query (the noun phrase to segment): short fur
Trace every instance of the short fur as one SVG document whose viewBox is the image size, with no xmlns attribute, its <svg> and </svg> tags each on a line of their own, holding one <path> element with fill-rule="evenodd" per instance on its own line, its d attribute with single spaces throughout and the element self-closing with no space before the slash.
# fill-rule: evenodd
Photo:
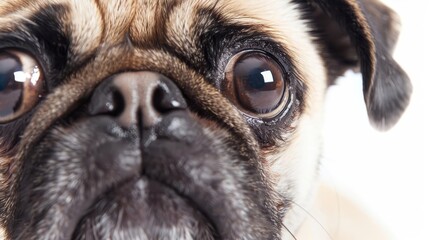
<svg viewBox="0 0 429 240">
<path fill-rule="evenodd" d="M 396 14 L 376 0 L 182 0 L 174 1 L 130 0 L 122 1 L 100 0 L 7 0 L 0 2 L 0 49 L 20 49 L 34 55 L 45 70 L 46 93 L 42 101 L 31 111 L 13 122 L 0 124 L 0 221 L 5 237 L 13 239 L 108 239 L 288 239 L 297 234 L 307 215 L 300 209 L 310 207 L 316 187 L 321 145 L 321 129 L 324 96 L 327 88 L 347 69 L 359 69 L 363 76 L 363 90 L 370 120 L 379 129 L 388 129 L 396 123 L 409 102 L 412 87 L 407 76 L 391 57 L 398 34 Z M 124 72 L 154 71 L 170 79 L 183 95 L 189 109 L 162 121 L 166 130 L 179 118 L 181 126 L 166 133 L 156 128 L 155 135 L 174 139 L 175 143 L 163 142 L 142 147 L 139 141 L 148 140 L 147 133 L 134 124 L 130 129 L 112 130 L 116 123 L 110 118 L 90 115 L 91 99 L 106 82 Z M 269 52 L 280 60 L 288 72 L 294 98 L 288 109 L 274 119 L 254 119 L 244 115 L 220 92 L 227 60 L 242 49 L 256 49 Z"/>
</svg>

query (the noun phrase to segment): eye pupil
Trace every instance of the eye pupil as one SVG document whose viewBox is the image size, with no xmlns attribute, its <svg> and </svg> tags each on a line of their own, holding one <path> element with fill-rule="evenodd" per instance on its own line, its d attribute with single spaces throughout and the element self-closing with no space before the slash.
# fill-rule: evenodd
<svg viewBox="0 0 429 240">
<path fill-rule="evenodd" d="M 14 73 L 21 70 L 20 66 L 19 68 L 20 63 L 15 59 L 11 57 L 7 58 L 5 57 L 7 56 L 4 56 L 0 57 L 0 91 L 2 91 L 6 89 L 11 82 L 12 79 L 14 79 Z"/>
<path fill-rule="evenodd" d="M 265 77 L 262 73 L 263 73 L 260 69 L 256 69 L 251 72 L 250 72 L 247 83 L 250 89 L 261 89 L 265 86 L 266 82 Z"/>
<path fill-rule="evenodd" d="M 3 54 L 0 58 L 0 118 L 5 117 L 14 113 L 18 107 L 20 101 L 22 89 L 22 84 L 17 83 L 15 77 L 16 73 L 22 70 L 20 62 L 15 58 L 11 55 L 7 54 Z"/>
</svg>

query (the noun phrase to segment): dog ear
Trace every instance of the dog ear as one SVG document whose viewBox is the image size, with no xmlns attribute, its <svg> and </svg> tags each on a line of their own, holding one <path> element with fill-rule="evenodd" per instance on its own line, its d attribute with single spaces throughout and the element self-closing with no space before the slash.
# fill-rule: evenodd
<svg viewBox="0 0 429 240">
<path fill-rule="evenodd" d="M 319 40 L 324 49 L 330 79 L 334 79 L 343 74 L 345 70 L 358 67 L 362 73 L 364 97 L 370 122 L 380 130 L 388 130 L 397 122 L 409 103 L 412 87 L 407 75 L 392 57 L 392 53 L 398 37 L 399 20 L 396 14 L 390 9 L 376 0 L 296 0 L 306 7 L 308 18 L 312 20 L 317 35 L 319 35 Z"/>
</svg>

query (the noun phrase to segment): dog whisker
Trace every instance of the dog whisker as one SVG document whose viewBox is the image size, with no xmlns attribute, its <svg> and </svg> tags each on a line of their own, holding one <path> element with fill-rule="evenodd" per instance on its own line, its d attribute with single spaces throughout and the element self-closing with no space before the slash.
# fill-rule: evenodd
<svg viewBox="0 0 429 240">
<path fill-rule="evenodd" d="M 281 223 L 282 225 L 288 232 L 292 237 L 294 240 L 298 240 L 297 239 L 293 233 L 289 230 L 290 229 L 286 227 L 283 222 Z"/>
<path fill-rule="evenodd" d="M 118 215 L 116 224 L 115 229 L 115 231 L 119 232 L 123 217 L 124 211 L 124 209 L 122 208 L 119 209 L 119 213 Z"/>
<path fill-rule="evenodd" d="M 339 232 L 340 228 L 341 205 L 340 202 L 340 196 L 337 189 L 337 185 L 335 184 L 331 184 L 331 186 L 334 192 L 335 196 L 335 200 L 336 204 L 335 203 L 336 209 L 336 221 L 335 225 L 334 236 L 337 236 Z M 333 177 L 333 175 L 330 171 L 330 170 L 326 165 L 327 162 L 330 162 L 326 160 L 328 158 L 323 154 L 321 154 L 321 159 L 324 159 L 323 164 L 320 164 L 321 171 L 323 168 L 323 172 L 325 172 L 325 175 L 329 178 L 330 182 L 334 183 L 335 181 Z"/>
<path fill-rule="evenodd" d="M 349 238 L 372 239 L 373 231 L 364 231 L 366 223 L 335 189 L 319 182 L 324 157 L 323 138 L 323 115 L 327 90 L 349 70 L 361 73 L 363 94 L 370 122 L 381 130 L 387 130 L 395 124 L 409 103 L 412 86 L 407 76 L 393 58 L 393 49 L 398 37 L 397 16 L 387 7 L 375 0 L 306 1 L 284 0 L 192 0 L 172 1 L 162 0 L 138 1 L 62 0 L 0 0 L 0 240 L 4 238 L 21 240 L 56 239 L 96 240 L 101 239 L 240 239 L 253 240 L 308 239 L 300 233 L 310 233 L 317 239 Z M 349 228 L 340 221 L 359 216 L 356 228 Z"/>
<path fill-rule="evenodd" d="M 96 229 L 95 223 L 93 222 L 91 222 L 92 227 L 91 225 L 92 230 L 91 233 L 92 231 L 93 239 L 95 240 L 99 239 L 95 229 Z"/>
<path fill-rule="evenodd" d="M 299 204 L 292 200 L 287 200 L 291 203 L 295 205 L 300 209 L 307 215 L 315 222 L 316 222 L 319 227 L 324 231 L 329 238 L 329 239 L 333 240 L 334 239 L 328 231 L 318 219 L 314 216 L 306 209 Z"/>
</svg>

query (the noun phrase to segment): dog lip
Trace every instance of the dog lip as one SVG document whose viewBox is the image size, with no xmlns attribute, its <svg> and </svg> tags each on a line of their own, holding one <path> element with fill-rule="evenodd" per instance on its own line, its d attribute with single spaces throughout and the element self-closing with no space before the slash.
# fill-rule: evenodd
<svg viewBox="0 0 429 240">
<path fill-rule="evenodd" d="M 85 212 L 75 226 L 73 234 L 71 239 L 77 239 L 81 229 L 80 229 L 85 219 L 94 217 L 94 213 L 100 203 L 104 201 L 108 201 L 109 202 L 116 197 L 121 197 L 120 191 L 123 191 L 139 181 L 146 180 L 146 184 L 159 184 L 162 188 L 171 190 L 173 192 L 180 198 L 189 203 L 188 207 L 194 210 L 202 216 L 205 225 L 210 229 L 213 236 L 216 240 L 219 235 L 216 229 L 214 223 L 212 219 L 205 215 L 203 209 L 200 208 L 198 204 L 196 204 L 192 198 L 182 194 L 175 188 L 170 185 L 158 180 L 155 178 L 151 178 L 145 175 L 140 176 L 135 176 L 128 179 L 110 188 L 96 199 L 92 203 L 85 211 Z M 119 195 L 117 194 L 119 190 Z"/>
<path fill-rule="evenodd" d="M 245 189 L 240 181 L 244 177 L 236 174 L 241 171 L 237 169 L 227 167 L 217 158 L 221 158 L 218 153 L 212 152 L 203 143 L 200 150 L 195 145 L 195 149 L 186 148 L 176 141 L 160 139 L 147 147 L 149 153 L 158 153 L 144 160 L 144 174 L 150 178 L 154 178 L 159 182 L 172 188 L 180 195 L 190 200 L 195 206 L 213 225 L 221 239 L 271 239 L 271 235 L 264 228 L 267 219 L 260 213 L 254 201 L 250 199 L 248 193 Z M 172 163 L 170 160 L 175 156 L 180 156 Z M 156 149 L 161 146 L 169 146 L 166 148 Z M 224 161 L 234 161 L 229 158 Z M 185 156 L 193 156 L 191 159 Z M 188 151 L 185 155 L 184 151 Z M 160 171 L 161 167 L 164 171 Z"/>
<path fill-rule="evenodd" d="M 148 142 L 142 142 L 143 174 L 172 188 L 180 195 L 190 200 L 205 217 L 210 220 L 219 235 L 220 239 L 276 239 L 273 227 L 273 222 L 261 201 L 265 196 L 261 189 L 253 187 L 259 184 L 256 179 L 260 177 L 243 169 L 243 157 L 222 143 L 218 141 L 220 137 L 214 132 L 208 132 L 196 121 L 184 112 L 167 115 L 157 131 L 156 139 Z"/>
</svg>

